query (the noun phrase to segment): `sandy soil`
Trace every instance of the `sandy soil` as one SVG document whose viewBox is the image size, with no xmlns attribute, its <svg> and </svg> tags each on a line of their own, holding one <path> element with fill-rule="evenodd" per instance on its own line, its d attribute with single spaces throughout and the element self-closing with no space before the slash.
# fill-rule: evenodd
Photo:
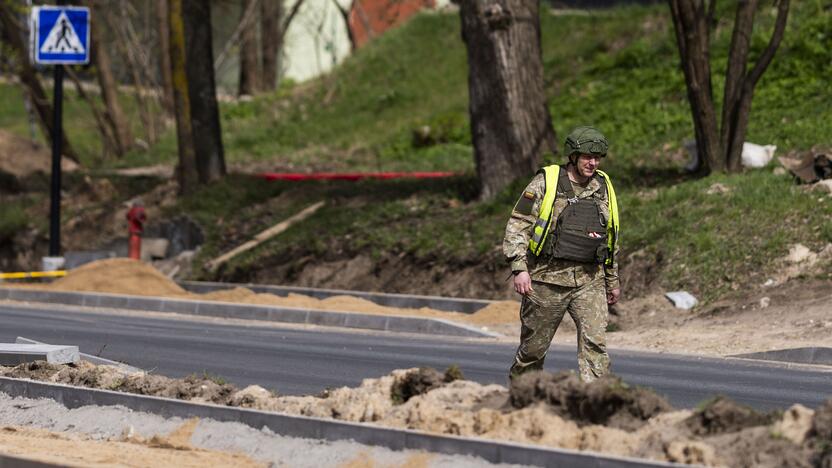
<svg viewBox="0 0 832 468">
<path fill-rule="evenodd" d="M 0 170 L 11 174 L 19 178 L 24 178 L 36 172 L 40 172 L 44 174 L 49 174 L 51 170 L 51 155 L 50 148 L 27 138 L 21 137 L 5 130 L 0 129 Z M 77 169 L 79 165 L 66 158 L 62 158 L 62 170 L 69 172 Z"/>
<path fill-rule="evenodd" d="M 631 388 L 612 375 L 590 384 L 583 383 L 572 373 L 532 373 L 515 380 L 508 389 L 499 385 L 483 385 L 461 379 L 458 371 L 451 369 L 443 373 L 430 369 L 402 369 L 377 379 L 365 379 L 359 387 L 334 389 L 317 396 L 280 396 L 255 385 L 242 389 L 197 377 L 174 379 L 142 373 L 128 374 L 112 366 L 97 366 L 84 362 L 77 365 L 58 365 L 39 362 L 0 369 L 0 375 L 100 388 L 299 415 L 336 419 L 447 434 L 487 438 L 666 461 L 736 467 L 827 466 L 832 460 L 832 453 L 825 451 L 832 439 L 832 399 L 814 411 L 797 404 L 783 413 L 762 414 L 721 397 L 696 410 L 674 410 L 664 399 L 646 388 Z M 187 451 L 194 424 L 187 424 L 167 438 L 146 440 L 135 437 L 114 441 L 111 448 L 118 453 L 124 442 Z M 24 441 L 9 446 L 24 446 L 47 457 L 67 448 L 44 445 L 36 433 L 19 435 Z M 68 436 L 49 436 L 64 443 Z M 91 456 L 100 457 L 102 453 L 93 448 Z M 8 434 L 0 434 L 0 444 L 6 441 Z"/>
<path fill-rule="evenodd" d="M 167 437 L 155 436 L 150 439 L 127 435 L 115 440 L 93 440 L 81 434 L 73 433 L 59 433 L 18 426 L 7 426 L 0 428 L 0 452 L 20 458 L 34 460 L 66 466 L 125 467 L 151 467 L 168 466 L 201 468 L 205 466 L 248 467 L 266 467 L 266 464 L 256 462 L 247 456 L 218 451 L 211 451 L 192 447 L 189 441 L 197 420 L 188 422 Z"/>
</svg>

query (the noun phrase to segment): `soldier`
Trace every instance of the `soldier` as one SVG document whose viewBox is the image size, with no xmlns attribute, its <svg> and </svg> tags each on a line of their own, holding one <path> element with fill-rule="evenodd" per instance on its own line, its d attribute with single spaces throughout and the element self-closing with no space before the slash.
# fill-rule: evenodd
<svg viewBox="0 0 832 468">
<path fill-rule="evenodd" d="M 502 250 L 511 264 L 515 291 L 523 296 L 520 310 L 521 326 L 520 344 L 510 371 L 511 379 L 527 371 L 542 369 L 546 353 L 566 311 L 576 323 L 579 373 L 582 381 L 592 381 L 608 372 L 610 363 L 605 340 L 609 305 L 616 304 L 620 295 L 617 260 L 618 212 L 615 194 L 609 176 L 597 168 L 608 149 L 607 139 L 595 127 L 576 127 L 566 138 L 565 149 L 568 164 L 547 166 L 539 171 L 524 190 L 513 209 L 506 228 Z"/>
</svg>

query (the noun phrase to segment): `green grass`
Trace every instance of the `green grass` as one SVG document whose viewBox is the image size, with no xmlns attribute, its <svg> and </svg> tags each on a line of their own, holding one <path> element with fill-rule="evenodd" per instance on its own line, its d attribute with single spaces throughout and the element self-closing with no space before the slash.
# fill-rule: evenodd
<svg viewBox="0 0 832 468">
<path fill-rule="evenodd" d="M 13 202 L 4 202 L 0 204 L 0 242 L 8 239 L 27 226 L 28 222 L 28 217 L 25 210 L 25 204 L 19 201 Z"/>
</svg>

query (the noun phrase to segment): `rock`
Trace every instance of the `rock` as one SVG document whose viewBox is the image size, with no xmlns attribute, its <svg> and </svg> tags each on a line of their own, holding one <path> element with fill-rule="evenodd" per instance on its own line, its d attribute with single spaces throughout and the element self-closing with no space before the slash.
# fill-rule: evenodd
<svg viewBox="0 0 832 468">
<path fill-rule="evenodd" d="M 721 183 L 714 183 L 707 189 L 706 194 L 710 195 L 721 194 L 726 194 L 731 192 L 732 188 L 725 185 Z"/>
<path fill-rule="evenodd" d="M 770 303 L 771 301 L 769 297 L 764 297 L 760 299 L 759 304 L 760 308 L 766 308 L 770 306 Z"/>
<path fill-rule="evenodd" d="M 818 191 L 832 195 L 832 179 L 825 179 L 827 180 L 822 180 L 812 185 L 812 190 Z"/>
<path fill-rule="evenodd" d="M 772 428 L 774 432 L 779 434 L 798 445 L 802 445 L 812 428 L 814 411 L 799 404 L 795 404 L 785 411 L 781 420 L 774 423 Z"/>
<path fill-rule="evenodd" d="M 694 296 L 689 293 L 685 291 L 677 291 L 665 293 L 665 297 L 667 297 L 675 307 L 681 309 L 686 310 L 690 310 L 698 304 L 698 300 Z"/>
<path fill-rule="evenodd" d="M 704 442 L 696 441 L 671 441 L 665 449 L 667 458 L 670 462 L 694 465 L 699 465 L 712 466 L 716 464 L 715 449 Z"/>
<path fill-rule="evenodd" d="M 810 262 L 817 258 L 817 254 L 813 253 L 809 248 L 801 244 L 794 244 L 790 249 L 788 254 L 785 259 L 787 262 L 797 264 L 797 263 Z"/>
<path fill-rule="evenodd" d="M 751 168 L 761 168 L 768 164 L 773 157 L 777 147 L 774 145 L 758 145 L 753 143 L 745 142 L 742 149 L 741 160 L 743 166 Z"/>
<path fill-rule="evenodd" d="M 783 176 L 788 175 L 788 171 L 785 168 L 781 167 L 777 167 L 772 171 L 773 175 L 779 176 Z"/>
</svg>

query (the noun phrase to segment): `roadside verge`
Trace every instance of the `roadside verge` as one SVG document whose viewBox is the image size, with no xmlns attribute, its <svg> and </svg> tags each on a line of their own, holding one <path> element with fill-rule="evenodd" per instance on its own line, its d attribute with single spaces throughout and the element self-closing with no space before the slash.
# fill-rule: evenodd
<svg viewBox="0 0 832 468">
<path fill-rule="evenodd" d="M 327 326 L 409 333 L 415 333 L 464 337 L 499 337 L 496 333 L 442 319 L 405 316 L 378 315 L 288 307 L 268 306 L 154 297 L 91 293 L 33 290 L 26 289 L 0 288 L 0 300 L 6 300 L 83 306 L 184 314 L 202 316 Z"/>
</svg>

